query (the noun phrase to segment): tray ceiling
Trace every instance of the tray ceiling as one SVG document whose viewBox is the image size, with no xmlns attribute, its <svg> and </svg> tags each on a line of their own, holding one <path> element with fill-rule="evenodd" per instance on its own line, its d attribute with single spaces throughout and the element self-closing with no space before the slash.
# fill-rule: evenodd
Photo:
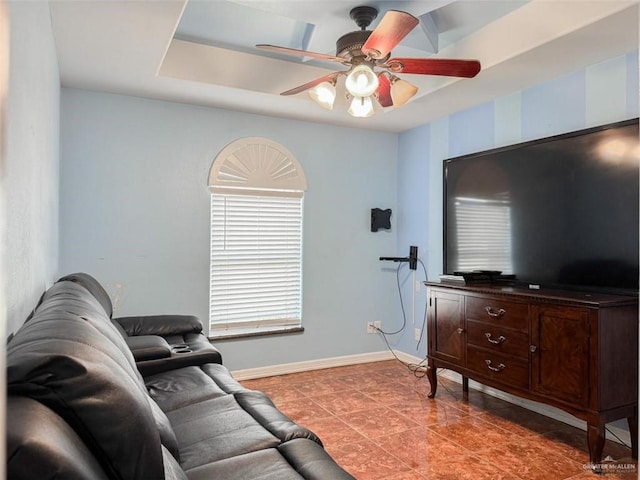
<svg viewBox="0 0 640 480">
<path fill-rule="evenodd" d="M 435 119 L 638 48 L 638 3 L 634 1 L 582 1 L 578 0 L 482 1 L 421 0 L 365 2 L 381 11 L 369 29 L 374 29 L 386 9 L 404 10 L 420 18 L 420 23 L 393 52 L 393 56 L 480 59 L 483 69 L 474 79 L 404 75 L 406 79 L 419 87 L 419 93 L 403 108 L 378 109 L 372 118 L 351 118 L 341 106 L 329 112 L 317 106 L 306 93 L 284 98 L 278 93 L 339 69 L 337 64 L 256 50 L 255 43 L 265 43 L 335 55 L 335 41 L 342 34 L 359 29 L 349 17 L 350 9 L 363 3 L 348 1 L 179 0 L 113 1 L 51 1 L 50 5 L 63 86 L 139 96 L 353 127 L 400 132 Z"/>
</svg>

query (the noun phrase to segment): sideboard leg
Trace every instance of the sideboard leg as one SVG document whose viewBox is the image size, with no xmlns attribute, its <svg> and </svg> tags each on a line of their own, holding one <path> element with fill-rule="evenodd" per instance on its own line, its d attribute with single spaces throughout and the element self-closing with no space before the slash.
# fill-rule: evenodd
<svg viewBox="0 0 640 480">
<path fill-rule="evenodd" d="M 587 424 L 587 436 L 590 461 L 592 465 L 600 465 L 602 458 L 602 454 L 605 442 L 605 428 L 604 424 Z"/>
<path fill-rule="evenodd" d="M 636 460 L 638 459 L 638 410 L 637 405 L 634 409 L 633 415 L 627 418 L 631 440 L 631 448 L 632 458 Z"/>
<path fill-rule="evenodd" d="M 427 376 L 430 383 L 431 390 L 428 394 L 428 398 L 434 398 L 436 393 L 437 388 L 437 384 L 436 367 L 433 361 L 429 359 L 427 367 Z"/>
<path fill-rule="evenodd" d="M 469 390 L 469 378 L 465 376 L 463 376 L 462 379 L 462 389 L 464 394 L 468 394 Z"/>
</svg>

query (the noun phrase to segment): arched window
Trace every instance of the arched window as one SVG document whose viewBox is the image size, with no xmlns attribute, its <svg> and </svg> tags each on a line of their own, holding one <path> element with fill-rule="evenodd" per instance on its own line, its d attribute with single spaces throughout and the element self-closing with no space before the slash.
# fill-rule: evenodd
<svg viewBox="0 0 640 480">
<path fill-rule="evenodd" d="M 266 138 L 250 137 L 237 140 L 226 146 L 213 161 L 209 175 L 209 185 L 211 193 L 210 334 L 212 338 L 300 328 L 302 305 L 302 246 L 303 202 L 306 180 L 301 166 L 292 154 L 283 146 Z"/>
</svg>

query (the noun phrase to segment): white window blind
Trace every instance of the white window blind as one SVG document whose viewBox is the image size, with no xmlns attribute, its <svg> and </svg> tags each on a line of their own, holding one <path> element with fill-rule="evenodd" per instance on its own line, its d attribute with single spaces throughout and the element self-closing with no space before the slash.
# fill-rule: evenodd
<svg viewBox="0 0 640 480">
<path fill-rule="evenodd" d="M 299 326 L 301 322 L 302 262 L 302 192 L 272 192 L 263 194 L 241 194 L 211 193 L 210 332 L 212 336 Z"/>
</svg>

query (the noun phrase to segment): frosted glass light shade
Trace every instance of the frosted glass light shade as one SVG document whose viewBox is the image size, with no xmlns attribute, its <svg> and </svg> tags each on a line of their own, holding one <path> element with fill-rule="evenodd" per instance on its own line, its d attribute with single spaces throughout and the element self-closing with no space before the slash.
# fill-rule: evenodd
<svg viewBox="0 0 640 480">
<path fill-rule="evenodd" d="M 333 108 L 336 96 L 336 89 L 334 84 L 330 82 L 323 82 L 308 91 L 309 94 L 312 99 L 322 107 L 331 111 Z"/>
<path fill-rule="evenodd" d="M 397 77 L 392 80 L 390 92 L 393 103 L 394 108 L 402 106 L 417 93 L 418 87 L 408 82 Z"/>
<path fill-rule="evenodd" d="M 359 117 L 364 118 L 372 116 L 374 113 L 373 104 L 370 96 L 366 97 L 354 97 L 348 110 L 349 114 L 355 117 Z"/>
<path fill-rule="evenodd" d="M 367 97 L 373 94 L 377 89 L 379 85 L 379 81 L 377 76 L 369 66 L 364 64 L 360 64 L 353 68 L 345 80 L 345 87 L 350 94 L 355 97 Z"/>
</svg>

